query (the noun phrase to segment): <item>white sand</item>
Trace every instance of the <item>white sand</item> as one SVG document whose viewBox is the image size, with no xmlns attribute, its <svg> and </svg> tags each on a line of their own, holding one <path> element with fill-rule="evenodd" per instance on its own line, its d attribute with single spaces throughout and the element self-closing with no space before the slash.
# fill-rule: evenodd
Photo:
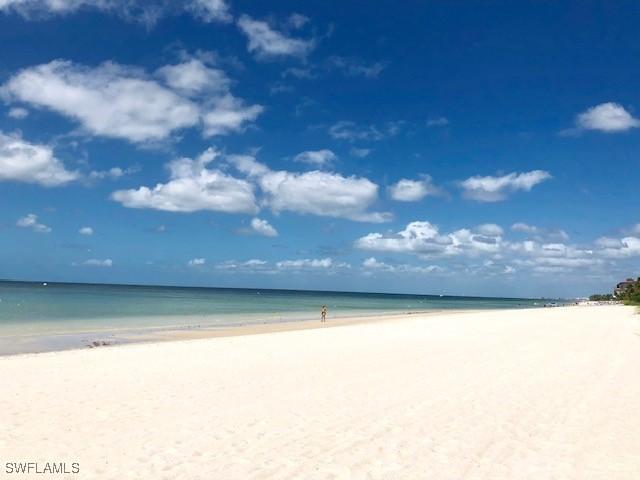
<svg viewBox="0 0 640 480">
<path fill-rule="evenodd" d="M 79 461 L 80 473 L 65 478 L 234 479 L 592 479 L 615 480 L 640 478 L 640 317 L 627 307 L 608 306 L 455 314 L 317 329 L 18 356 L 0 358 L 0 478 L 30 478 L 26 475 L 5 475 L 5 461 Z M 31 478 L 60 478 L 65 476 L 35 475 Z"/>
</svg>

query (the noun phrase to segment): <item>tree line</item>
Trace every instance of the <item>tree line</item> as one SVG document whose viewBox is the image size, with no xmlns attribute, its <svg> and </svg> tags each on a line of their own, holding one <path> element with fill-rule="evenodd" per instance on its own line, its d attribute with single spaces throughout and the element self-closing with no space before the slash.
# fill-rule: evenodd
<svg viewBox="0 0 640 480">
<path fill-rule="evenodd" d="M 610 294 L 595 294 L 588 297 L 592 301 L 609 301 L 618 300 L 628 305 L 640 305 L 640 277 L 638 277 L 636 281 L 630 284 L 621 292 L 616 295 Z"/>
</svg>

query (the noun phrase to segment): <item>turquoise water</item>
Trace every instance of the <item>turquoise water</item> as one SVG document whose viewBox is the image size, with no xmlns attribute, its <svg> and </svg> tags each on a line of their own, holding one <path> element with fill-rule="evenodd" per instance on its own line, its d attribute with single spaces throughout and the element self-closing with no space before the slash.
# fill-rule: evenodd
<svg viewBox="0 0 640 480">
<path fill-rule="evenodd" d="M 0 282 L 0 335 L 60 334 L 74 332 L 122 329 L 220 326 L 312 319 L 318 317 L 321 305 L 327 305 L 330 317 L 340 317 L 426 310 L 524 308 L 542 305 L 540 300 L 520 299 L 436 296 L 282 290 L 173 287 L 18 282 Z"/>
</svg>

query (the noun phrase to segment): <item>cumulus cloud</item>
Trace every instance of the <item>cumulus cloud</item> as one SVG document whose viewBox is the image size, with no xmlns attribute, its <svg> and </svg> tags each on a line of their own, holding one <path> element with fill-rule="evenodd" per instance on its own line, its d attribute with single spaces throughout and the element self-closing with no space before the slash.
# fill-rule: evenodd
<svg viewBox="0 0 640 480">
<path fill-rule="evenodd" d="M 207 168 L 208 164 L 218 157 L 219 153 L 211 148 L 195 159 L 183 158 L 169 162 L 170 180 L 166 183 L 159 183 L 153 188 L 143 186 L 137 189 L 121 190 L 112 193 L 111 198 L 129 208 L 146 208 L 177 212 L 192 212 L 200 210 L 207 210 L 231 213 L 242 213 L 255 214 L 258 210 L 254 193 L 254 186 L 246 180 L 233 177 L 219 169 Z"/>
<path fill-rule="evenodd" d="M 127 20 L 139 22 L 151 28 L 159 19 L 167 15 L 180 13 L 185 11 L 191 13 L 195 17 L 205 22 L 219 21 L 228 22 L 232 20 L 228 6 L 223 0 L 187 0 L 183 2 L 172 2 L 165 0 L 0 0 L 0 12 L 14 12 L 29 20 L 45 18 L 55 15 L 67 15 L 82 10 L 96 10 L 117 15 Z"/>
<path fill-rule="evenodd" d="M 80 235 L 89 236 L 93 235 L 94 231 L 92 227 L 86 226 L 85 227 L 81 227 L 78 232 Z"/>
<path fill-rule="evenodd" d="M 166 65 L 157 70 L 157 75 L 165 80 L 168 86 L 177 91 L 189 96 L 195 96 L 204 92 L 227 93 L 231 83 L 225 72 L 219 69 L 210 67 L 204 64 L 200 59 L 188 59 L 182 63 L 174 65 Z"/>
<path fill-rule="evenodd" d="M 202 266 L 206 264 L 206 259 L 204 258 L 195 258 L 188 261 L 188 266 L 195 267 Z"/>
<path fill-rule="evenodd" d="M 92 267 L 112 267 L 113 263 L 112 259 L 97 259 L 93 258 L 87 260 L 82 263 L 82 265 Z"/>
<path fill-rule="evenodd" d="M 388 212 L 372 212 L 368 210 L 378 197 L 378 186 L 366 178 L 353 176 L 345 177 L 337 173 L 316 171 L 305 172 L 275 171 L 256 161 L 254 157 L 247 155 L 234 155 L 229 157 L 229 161 L 239 170 L 256 182 L 263 194 L 262 203 L 276 213 L 284 211 L 348 219 L 358 221 L 378 223 L 388 221 L 393 217 Z"/>
<path fill-rule="evenodd" d="M 279 235 L 277 231 L 268 221 L 256 217 L 251 220 L 251 230 L 255 233 L 263 236 L 270 237 L 275 237 Z"/>
<path fill-rule="evenodd" d="M 601 252 L 604 257 L 611 258 L 624 258 L 640 256 L 640 238 L 633 236 L 627 236 L 619 239 L 607 237 L 603 237 L 597 240 L 596 245 L 602 248 Z"/>
<path fill-rule="evenodd" d="M 32 213 L 30 213 L 24 217 L 19 218 L 16 224 L 18 227 L 31 229 L 35 232 L 40 233 L 48 233 L 52 231 L 50 227 L 38 222 L 38 216 Z"/>
<path fill-rule="evenodd" d="M 520 173 L 511 173 L 501 176 L 473 176 L 459 183 L 464 197 L 473 200 L 483 202 L 493 202 L 505 200 L 509 194 L 518 191 L 529 191 L 538 184 L 552 178 L 551 174 L 542 170 L 535 170 L 530 172 Z"/>
<path fill-rule="evenodd" d="M 368 211 L 369 207 L 378 199 L 378 186 L 366 178 L 353 176 L 345 177 L 337 173 L 315 171 L 300 173 L 285 171 L 269 171 L 258 178 L 258 184 L 265 197 L 264 202 L 275 212 L 289 211 L 298 213 L 332 217 L 345 218 L 358 221 L 379 223 L 390 220 L 391 215 L 387 213 Z"/>
<path fill-rule="evenodd" d="M 294 157 L 294 161 L 313 165 L 320 166 L 336 161 L 337 157 L 333 151 L 326 149 L 322 149 L 315 151 L 308 151 L 302 152 L 298 154 Z"/>
<path fill-rule="evenodd" d="M 0 132 L 0 181 L 12 181 L 36 184 L 48 187 L 53 187 L 67 184 L 78 179 L 81 175 L 76 171 L 71 171 L 66 169 L 62 161 L 56 158 L 50 146 L 30 143 L 24 140 L 20 136 L 15 134 L 7 135 Z"/>
<path fill-rule="evenodd" d="M 317 171 L 304 172 L 276 171 L 257 161 L 250 155 L 227 155 L 220 168 L 209 168 L 209 164 L 220 155 L 215 149 L 209 149 L 196 159 L 183 158 L 169 162 L 170 180 L 152 187 L 143 186 L 137 189 L 121 190 L 112 193 L 111 198 L 129 208 L 148 208 L 178 212 L 190 212 L 201 210 L 254 214 L 258 213 L 260 205 L 278 213 L 285 211 L 377 223 L 388 221 L 392 218 L 390 213 L 369 211 L 378 198 L 378 186 L 366 178 L 354 176 L 345 177 L 337 173 Z M 221 168 L 232 164 L 245 178 L 235 177 Z M 256 190 L 262 195 L 256 198 Z"/>
<path fill-rule="evenodd" d="M 218 99 L 211 105 L 207 111 L 203 112 L 203 132 L 206 137 L 221 135 L 225 135 L 234 132 L 243 131 L 245 125 L 256 120 L 259 115 L 265 110 L 261 105 L 247 105 L 241 100 L 229 94 Z"/>
<path fill-rule="evenodd" d="M 443 234 L 439 231 L 438 227 L 427 221 L 416 221 L 410 223 L 402 230 L 397 232 L 377 233 L 371 233 L 356 240 L 354 244 L 356 248 L 363 250 L 398 253 L 406 253 L 418 255 L 425 257 L 446 257 L 464 255 L 471 257 L 486 254 L 498 254 L 504 246 L 503 232 L 500 226 L 492 224 L 484 224 L 471 229 L 464 228 L 456 230 L 447 234 Z"/>
<path fill-rule="evenodd" d="M 640 120 L 634 118 L 622 105 L 612 102 L 607 102 L 592 107 L 577 116 L 576 121 L 576 125 L 579 129 L 590 130 L 595 130 L 607 133 L 612 133 L 626 131 L 630 129 L 640 127 Z"/>
<path fill-rule="evenodd" d="M 204 136 L 220 135 L 242 130 L 246 122 L 254 121 L 264 108 L 259 105 L 246 105 L 242 100 L 232 96 L 228 89 L 230 83 L 223 71 L 206 66 L 201 60 L 191 59 L 177 65 L 164 66 L 155 73 L 155 78 L 136 68 L 107 62 L 93 68 L 62 60 L 55 60 L 50 63 L 24 69 L 9 79 L 0 91 L 7 101 L 17 101 L 54 111 L 79 123 L 83 131 L 89 134 L 123 139 L 138 143 L 160 141 L 181 130 L 202 125 Z"/>
<path fill-rule="evenodd" d="M 348 140 L 346 141 L 368 140 L 377 141 L 397 135 L 401 129 L 402 122 L 387 122 L 384 126 L 380 127 L 375 125 L 363 126 L 358 125 L 354 122 L 350 121 L 339 121 L 329 128 L 329 135 L 335 139 Z"/>
<path fill-rule="evenodd" d="M 403 230 L 395 232 L 375 232 L 359 238 L 354 242 L 355 248 L 367 251 L 383 252 L 389 255 L 402 254 L 414 255 L 420 258 L 438 258 L 449 261 L 451 267 L 474 273 L 490 275 L 512 275 L 518 272 L 529 272 L 539 274 L 581 272 L 601 273 L 616 266 L 617 261 L 627 262 L 632 258 L 640 258 L 640 236 L 628 235 L 621 238 L 603 237 L 590 244 L 580 245 L 567 243 L 566 239 L 550 241 L 539 235 L 542 229 L 536 229 L 537 238 L 518 241 L 506 238 L 502 227 L 495 224 L 484 224 L 469 228 L 463 228 L 444 234 L 434 225 L 427 221 L 410 222 Z M 368 270 L 390 272 L 412 272 L 411 266 L 404 267 L 400 264 L 391 264 L 379 261 L 374 257 L 368 257 L 363 264 L 363 268 Z"/>
<path fill-rule="evenodd" d="M 396 233 L 371 233 L 356 240 L 355 247 L 363 250 L 404 253 L 419 253 L 423 254 L 442 253 L 452 244 L 452 239 L 448 236 L 440 234 L 437 227 L 427 221 L 416 221 L 410 223 L 402 230 Z"/>
<path fill-rule="evenodd" d="M 314 40 L 307 40 L 290 37 L 272 28 L 267 22 L 256 20 L 247 15 L 242 15 L 238 20 L 237 24 L 241 31 L 247 36 L 248 40 L 247 48 L 249 52 L 254 54 L 258 59 L 267 59 L 281 57 L 294 57 L 303 58 L 307 56 L 315 46 Z"/>
<path fill-rule="evenodd" d="M 441 194 L 441 189 L 433 184 L 431 177 L 426 175 L 420 180 L 402 179 L 389 187 L 389 194 L 393 200 L 405 202 L 414 202 L 419 201 L 428 196 L 432 196 Z"/>
</svg>

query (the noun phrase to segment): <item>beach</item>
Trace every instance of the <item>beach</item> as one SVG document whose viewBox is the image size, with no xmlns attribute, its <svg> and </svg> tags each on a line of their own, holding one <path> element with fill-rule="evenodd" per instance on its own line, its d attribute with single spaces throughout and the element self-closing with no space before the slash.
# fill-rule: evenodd
<svg viewBox="0 0 640 480">
<path fill-rule="evenodd" d="M 5 381 L 0 393 L 0 478 L 307 479 L 637 479 L 640 469 L 640 317 L 630 306 L 595 306 L 399 315 L 332 326 L 332 322 L 306 329 L 247 330 L 231 335 L 0 357 L 0 377 Z M 77 465 L 79 473 L 56 475 L 7 473 L 7 462 L 34 462 L 41 470 L 49 461 Z"/>
</svg>

